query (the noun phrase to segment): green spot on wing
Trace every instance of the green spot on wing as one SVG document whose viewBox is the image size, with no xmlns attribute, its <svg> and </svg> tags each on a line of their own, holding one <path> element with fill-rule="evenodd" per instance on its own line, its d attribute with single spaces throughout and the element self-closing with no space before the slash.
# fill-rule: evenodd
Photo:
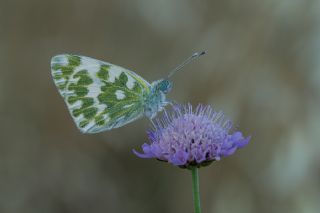
<svg viewBox="0 0 320 213">
<path fill-rule="evenodd" d="M 91 106 L 95 103 L 94 102 L 93 98 L 87 97 L 82 99 L 82 103 L 83 105 L 81 106 L 85 108 Z"/>
<path fill-rule="evenodd" d="M 72 55 L 68 55 L 67 58 L 68 58 L 69 66 L 74 67 L 75 67 L 79 66 L 81 62 L 81 58 L 78 56 Z"/>
<path fill-rule="evenodd" d="M 89 107 L 91 108 L 87 108 L 83 110 L 83 114 L 86 119 L 92 119 L 96 114 L 98 110 L 98 109 L 94 107 Z"/>
<path fill-rule="evenodd" d="M 79 127 L 82 128 L 83 128 L 89 124 L 89 121 L 87 120 L 83 120 L 79 123 Z"/>
<path fill-rule="evenodd" d="M 81 115 L 82 113 L 84 117 L 85 118 L 89 120 L 93 118 L 96 114 L 98 110 L 96 107 L 92 107 L 84 108 L 86 107 L 82 107 L 78 109 L 74 109 L 73 112 L 73 116 L 77 117 Z"/>
<path fill-rule="evenodd" d="M 112 88 L 118 86 L 113 83 L 105 81 L 103 81 L 104 85 L 105 86 L 101 86 L 101 91 L 105 92 L 109 90 L 111 89 L 109 88 Z"/>
<path fill-rule="evenodd" d="M 132 91 L 137 94 L 141 94 L 142 93 L 142 89 L 135 81 L 134 87 L 133 85 Z"/>
<path fill-rule="evenodd" d="M 61 65 L 57 63 L 52 65 L 52 69 L 56 71 L 60 69 L 62 66 L 63 65 Z"/>
<path fill-rule="evenodd" d="M 62 85 L 58 85 L 59 90 L 64 90 L 66 88 L 66 84 L 60 84 Z"/>
<path fill-rule="evenodd" d="M 72 74 L 74 71 L 74 67 L 70 66 L 64 66 L 66 67 L 61 67 L 61 70 L 64 76 L 68 76 Z"/>
<path fill-rule="evenodd" d="M 98 99 L 100 103 L 107 105 L 107 108 L 112 108 L 115 104 L 120 103 L 120 101 L 116 99 L 115 90 L 113 93 L 113 90 L 107 90 L 109 91 L 105 91 L 105 92 L 98 95 Z M 123 100 L 121 100 L 121 102 L 125 100 L 123 98 Z M 126 99 L 128 97 L 124 98 Z"/>
<path fill-rule="evenodd" d="M 81 114 L 84 113 L 84 110 L 90 107 L 94 104 L 94 102 L 93 98 L 87 97 L 82 97 L 72 96 L 68 98 L 68 103 L 72 103 L 72 104 L 79 100 L 83 103 L 82 104 L 80 108 L 76 109 L 73 110 L 73 114 L 76 118 L 77 117 Z"/>
<path fill-rule="evenodd" d="M 109 74 L 108 72 L 110 67 L 109 65 L 101 65 L 100 69 L 97 73 L 98 78 L 102 79 L 103 80 L 108 80 Z"/>
<path fill-rule="evenodd" d="M 56 74 L 53 76 L 54 80 L 58 80 L 62 79 L 63 76 L 61 75 Z"/>
<path fill-rule="evenodd" d="M 74 104 L 78 99 L 78 97 L 74 96 L 70 96 L 69 98 L 68 96 L 67 102 L 70 104 Z"/>
<path fill-rule="evenodd" d="M 124 87 L 126 87 L 126 82 L 127 84 L 128 79 L 127 75 L 123 72 L 122 72 L 119 77 L 118 84 Z"/>
<path fill-rule="evenodd" d="M 79 78 L 78 83 L 77 81 L 77 85 L 91 85 L 89 84 L 93 83 L 93 81 L 89 75 L 87 70 L 82 70 L 78 72 L 74 75 L 74 78 Z"/>
<path fill-rule="evenodd" d="M 73 83 L 69 85 L 68 90 L 73 91 L 74 91 L 76 95 L 82 97 L 88 94 L 88 89 L 86 87 L 76 84 Z"/>
<path fill-rule="evenodd" d="M 105 121 L 102 115 L 99 115 L 95 117 L 95 121 L 96 125 L 101 126 L 105 124 Z"/>
</svg>

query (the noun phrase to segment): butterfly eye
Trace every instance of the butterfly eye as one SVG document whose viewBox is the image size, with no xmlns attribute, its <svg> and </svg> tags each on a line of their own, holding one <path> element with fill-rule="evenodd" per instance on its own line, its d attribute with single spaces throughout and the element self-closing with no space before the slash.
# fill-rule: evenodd
<svg viewBox="0 0 320 213">
<path fill-rule="evenodd" d="M 171 82 L 167 80 L 162 80 L 164 81 L 161 81 L 159 85 L 159 89 L 164 93 L 166 94 L 171 91 L 172 87 L 172 83 Z"/>
</svg>

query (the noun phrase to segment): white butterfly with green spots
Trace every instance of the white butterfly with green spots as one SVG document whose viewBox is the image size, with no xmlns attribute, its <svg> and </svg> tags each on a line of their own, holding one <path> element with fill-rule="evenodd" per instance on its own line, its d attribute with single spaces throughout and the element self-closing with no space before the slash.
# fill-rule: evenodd
<svg viewBox="0 0 320 213">
<path fill-rule="evenodd" d="M 151 84 L 135 73 L 131 71 L 110 63 L 83 56 L 65 54 L 54 56 L 51 61 L 51 69 L 54 82 L 65 101 L 72 117 L 80 131 L 84 133 L 95 133 L 120 127 L 144 116 L 144 115 L 150 119 L 154 118 L 158 112 L 162 110 L 169 102 L 166 98 L 166 94 L 172 89 L 172 83 L 167 79 L 175 72 L 195 58 L 206 53 L 203 52 L 199 53 L 195 53 L 170 73 L 167 78 L 152 82 Z"/>
</svg>

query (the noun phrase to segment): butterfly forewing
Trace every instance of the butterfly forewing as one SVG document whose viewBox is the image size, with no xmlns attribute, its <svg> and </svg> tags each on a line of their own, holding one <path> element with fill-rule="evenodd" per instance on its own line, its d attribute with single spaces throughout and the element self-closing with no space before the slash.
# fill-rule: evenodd
<svg viewBox="0 0 320 213">
<path fill-rule="evenodd" d="M 71 114 L 78 128 L 84 133 L 95 133 L 119 127 L 139 118 L 143 115 L 143 97 L 150 92 L 150 84 L 135 73 L 119 66 L 87 57 L 81 56 L 65 54 L 54 56 L 51 61 L 51 68 L 54 81 L 61 95 L 64 99 Z"/>
</svg>

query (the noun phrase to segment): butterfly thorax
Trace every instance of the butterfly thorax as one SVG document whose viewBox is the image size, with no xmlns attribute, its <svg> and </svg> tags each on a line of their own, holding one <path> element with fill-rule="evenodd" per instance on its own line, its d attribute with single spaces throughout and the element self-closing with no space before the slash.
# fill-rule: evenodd
<svg viewBox="0 0 320 213">
<path fill-rule="evenodd" d="M 170 91 L 172 87 L 172 83 L 167 80 L 164 79 L 153 82 L 150 87 L 150 93 L 145 96 L 144 101 L 144 115 L 151 119 L 155 117 L 158 112 L 163 110 L 164 107 L 169 103 L 166 98 L 166 94 Z"/>
</svg>

